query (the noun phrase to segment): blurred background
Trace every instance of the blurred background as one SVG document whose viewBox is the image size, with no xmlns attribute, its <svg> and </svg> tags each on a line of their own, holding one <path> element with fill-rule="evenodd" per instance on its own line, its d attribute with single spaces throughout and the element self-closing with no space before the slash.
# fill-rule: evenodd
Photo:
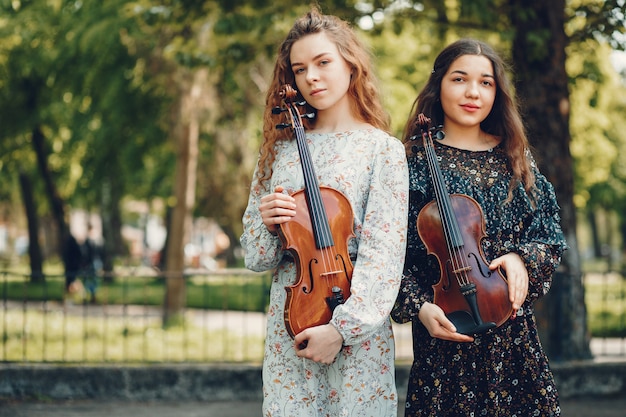
<svg viewBox="0 0 626 417">
<path fill-rule="evenodd" d="M 87 345 L 94 337 L 83 320 L 94 311 L 107 315 L 112 306 L 143 305 L 142 315 L 157 331 L 189 323 L 186 314 L 193 308 L 263 312 L 269 284 L 267 275 L 250 275 L 242 269 L 242 252 L 238 244 L 242 217 L 262 135 L 262 112 L 277 48 L 295 19 L 309 9 L 310 1 L 263 0 L 186 0 L 138 1 L 0 0 L 0 261 L 3 301 L 3 360 L 66 360 L 66 347 L 59 356 L 44 346 L 30 351 L 25 340 L 54 337 L 28 334 L 34 327 L 46 329 L 57 306 L 68 318 L 69 304 L 83 306 L 80 340 Z M 350 21 L 371 50 L 395 136 L 400 137 L 414 99 L 430 73 L 432 62 L 441 48 L 461 37 L 475 37 L 493 44 L 508 60 L 529 135 L 541 170 L 554 185 L 562 211 L 563 228 L 570 246 L 549 294 L 537 307 L 542 339 L 553 361 L 590 358 L 592 338 L 618 338 L 620 355 L 626 355 L 625 249 L 626 231 L 626 0 L 428 0 L 318 1 L 321 10 Z M 234 307 L 231 294 L 254 294 Z M 122 323 L 118 331 L 126 338 L 133 333 L 130 324 Z M 107 361 L 106 335 L 97 344 Z"/>
</svg>

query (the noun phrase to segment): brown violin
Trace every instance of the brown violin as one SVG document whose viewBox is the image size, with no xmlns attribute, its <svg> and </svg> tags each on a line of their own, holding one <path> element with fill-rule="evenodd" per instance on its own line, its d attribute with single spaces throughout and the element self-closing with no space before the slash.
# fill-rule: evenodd
<svg viewBox="0 0 626 417">
<path fill-rule="evenodd" d="M 429 253 L 437 257 L 440 267 L 440 280 L 434 287 L 434 303 L 441 308 L 460 333 L 470 335 L 479 334 L 501 325 L 512 315 L 513 309 L 509 299 L 507 281 L 500 270 L 490 271 L 480 243 L 486 236 L 484 215 L 478 202 L 469 196 L 462 194 L 449 194 L 438 162 L 433 143 L 432 132 L 436 131 L 437 139 L 443 139 L 444 135 L 442 131 L 431 127 L 430 119 L 419 113 L 417 122 L 419 125 L 434 189 L 435 199 L 424 206 L 418 215 L 417 222 L 418 232 Z"/>
<path fill-rule="evenodd" d="M 305 102 L 294 102 L 298 92 L 288 85 L 281 88 L 280 95 L 285 106 L 272 109 L 274 114 L 288 112 L 291 123 L 278 124 L 277 128 L 293 128 L 297 144 L 304 176 L 304 188 L 292 194 L 296 202 L 296 215 L 287 222 L 279 225 L 278 233 L 284 248 L 292 253 L 297 269 L 296 284 L 285 287 L 287 296 L 284 314 L 284 321 L 289 334 L 293 337 L 307 328 L 328 323 L 331 319 L 333 310 L 349 298 L 353 266 L 348 253 L 348 240 L 354 236 L 353 224 L 354 218 L 352 207 L 346 196 L 339 191 L 329 187 L 319 186 L 307 144 L 301 117 L 314 118 L 314 113 L 301 116 L 296 106 L 303 106 Z"/>
</svg>

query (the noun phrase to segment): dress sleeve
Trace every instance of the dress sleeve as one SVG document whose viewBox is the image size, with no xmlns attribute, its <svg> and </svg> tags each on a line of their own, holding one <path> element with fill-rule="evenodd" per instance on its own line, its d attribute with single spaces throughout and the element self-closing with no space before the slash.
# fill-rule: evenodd
<svg viewBox="0 0 626 417">
<path fill-rule="evenodd" d="M 527 219 L 527 224 L 524 225 L 518 245 L 514 249 L 522 258 L 526 266 L 529 276 L 529 290 L 528 299 L 532 301 L 541 297 L 549 291 L 552 281 L 552 277 L 561 260 L 563 252 L 568 248 L 560 224 L 559 208 L 553 187 L 542 174 L 535 170 L 537 193 L 536 208 Z"/>
<path fill-rule="evenodd" d="M 376 155 L 366 200 L 364 204 L 363 218 L 356 260 L 354 266 L 351 284 L 351 295 L 345 302 L 335 308 L 331 322 L 344 338 L 344 345 L 354 345 L 364 342 L 387 321 L 399 288 L 406 244 L 408 197 L 408 171 L 404 149 L 400 141 L 391 137 Z"/>
<path fill-rule="evenodd" d="M 255 169 L 247 206 L 242 219 L 243 227 L 243 232 L 240 238 L 240 242 L 245 254 L 244 260 L 247 268 L 256 272 L 263 272 L 274 268 L 278 265 L 284 254 L 279 237 L 271 234 L 265 225 L 263 224 L 259 210 L 260 201 L 263 196 L 269 192 L 260 186 Z"/>
</svg>

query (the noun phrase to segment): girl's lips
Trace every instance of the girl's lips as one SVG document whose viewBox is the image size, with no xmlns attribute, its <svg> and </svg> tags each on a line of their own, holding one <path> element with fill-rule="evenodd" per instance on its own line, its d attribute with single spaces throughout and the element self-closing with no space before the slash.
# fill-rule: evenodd
<svg viewBox="0 0 626 417">
<path fill-rule="evenodd" d="M 471 104 L 465 104 L 460 106 L 467 111 L 475 111 L 479 110 L 479 106 Z"/>
<path fill-rule="evenodd" d="M 310 93 L 311 96 L 314 96 L 324 91 L 323 89 L 314 89 L 316 90 L 312 90 Z"/>
</svg>

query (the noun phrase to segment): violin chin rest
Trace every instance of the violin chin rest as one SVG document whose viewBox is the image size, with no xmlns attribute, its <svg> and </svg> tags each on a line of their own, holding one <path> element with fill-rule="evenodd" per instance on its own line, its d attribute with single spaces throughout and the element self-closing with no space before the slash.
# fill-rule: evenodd
<svg viewBox="0 0 626 417">
<path fill-rule="evenodd" d="M 451 322 L 455 325 L 458 333 L 472 336 L 478 334 L 483 333 L 491 329 L 496 327 L 496 323 L 492 322 L 488 322 L 477 324 L 470 312 L 459 310 L 450 313 L 446 315 Z"/>
</svg>

